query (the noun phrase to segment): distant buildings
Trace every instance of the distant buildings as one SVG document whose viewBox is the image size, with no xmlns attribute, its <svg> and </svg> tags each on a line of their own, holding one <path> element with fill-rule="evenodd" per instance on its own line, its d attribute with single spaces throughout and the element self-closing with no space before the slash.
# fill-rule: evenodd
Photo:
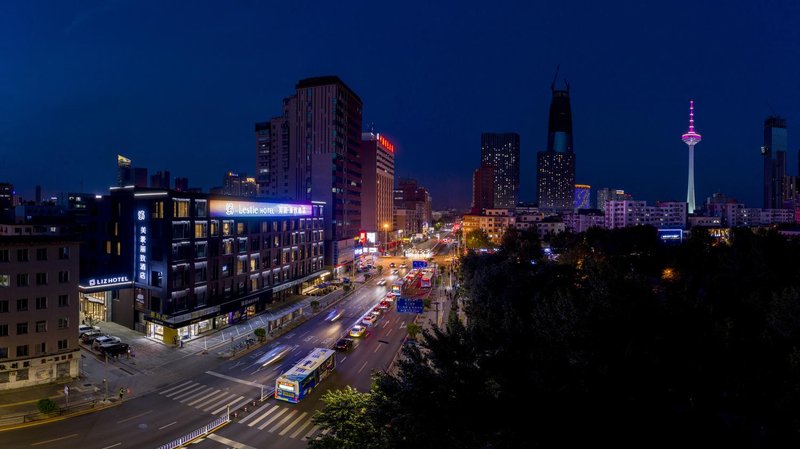
<svg viewBox="0 0 800 449">
<path fill-rule="evenodd" d="M 258 186 L 256 182 L 256 178 L 249 177 L 244 173 L 240 174 L 232 172 L 227 172 L 223 178 L 223 186 L 213 189 L 211 193 L 214 193 L 223 195 L 252 197 L 257 196 L 258 190 Z"/>
<path fill-rule="evenodd" d="M 574 194 L 575 194 L 574 199 L 573 209 L 589 209 L 591 206 L 591 186 L 584 184 L 576 184 Z"/>
<path fill-rule="evenodd" d="M 395 228 L 402 231 L 404 236 L 409 237 L 413 234 L 420 233 L 432 223 L 432 197 L 426 188 L 419 186 L 416 180 L 410 179 L 402 179 L 398 181 L 398 186 L 394 191 L 395 223 Z"/>
<path fill-rule="evenodd" d="M 648 206 L 645 201 L 610 201 L 606 203 L 605 220 L 605 227 L 609 229 L 629 227 L 643 225 L 648 225 L 660 228 L 676 228 L 685 229 L 687 221 L 687 202 L 659 202 L 654 206 Z"/>
<path fill-rule="evenodd" d="M 598 209 L 604 212 L 606 209 L 606 205 L 608 201 L 618 201 L 633 200 L 633 196 L 620 189 L 602 188 L 597 191 L 597 209 Z"/>
<path fill-rule="evenodd" d="M 518 201 L 520 181 L 520 136 L 516 133 L 482 133 L 481 138 L 481 167 L 492 167 L 494 179 L 494 196 L 492 208 L 514 208 Z"/>
<path fill-rule="evenodd" d="M 551 86 L 552 96 L 549 116 L 547 149 L 537 153 L 537 194 L 540 208 L 544 210 L 571 210 L 573 206 L 576 164 L 575 155 L 573 151 L 572 119 L 568 83 L 565 90 L 555 90 L 555 83 Z"/>
<path fill-rule="evenodd" d="M 362 229 L 367 232 L 376 232 L 379 241 L 385 243 L 389 233 L 394 233 L 394 144 L 378 133 L 366 132 L 362 134 L 362 159 L 363 181 L 361 199 L 361 221 Z"/>
<path fill-rule="evenodd" d="M 761 149 L 763 161 L 763 179 L 762 183 L 763 193 L 763 208 L 768 209 L 784 208 L 784 183 L 786 176 L 787 127 L 785 117 L 771 116 L 764 121 L 764 143 Z"/>
<path fill-rule="evenodd" d="M 480 214 L 482 210 L 494 208 L 495 196 L 495 182 L 494 167 L 490 166 L 481 166 L 473 173 L 473 181 L 471 213 L 476 214 Z"/>
</svg>

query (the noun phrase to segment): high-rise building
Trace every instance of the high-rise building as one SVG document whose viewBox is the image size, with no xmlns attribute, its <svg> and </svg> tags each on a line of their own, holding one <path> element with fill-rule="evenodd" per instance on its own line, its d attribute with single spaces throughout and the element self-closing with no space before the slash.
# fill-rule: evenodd
<svg viewBox="0 0 800 449">
<path fill-rule="evenodd" d="M 170 171 L 158 171 L 153 175 L 151 175 L 150 180 L 150 188 L 156 188 L 169 189 L 171 184 L 170 179 Z"/>
<path fill-rule="evenodd" d="M 15 205 L 15 193 L 13 184 L 9 183 L 0 183 L 0 215 L 3 212 L 8 211 L 13 209 Z"/>
<path fill-rule="evenodd" d="M 482 166 L 474 171 L 473 178 L 472 214 L 480 214 L 482 210 L 494 208 L 495 194 L 495 184 L 494 167 L 490 166 Z"/>
<path fill-rule="evenodd" d="M 419 186 L 416 180 L 410 179 L 402 179 L 398 181 L 398 186 L 394 191 L 394 200 L 396 228 L 402 229 L 405 235 L 422 232 L 426 226 L 430 225 L 432 221 L 432 197 L 426 188 Z"/>
<path fill-rule="evenodd" d="M 764 121 L 764 143 L 761 149 L 763 160 L 763 209 L 775 209 L 784 207 L 784 189 L 783 185 L 786 172 L 786 155 L 788 139 L 786 119 L 778 116 L 771 116 Z"/>
<path fill-rule="evenodd" d="M 597 208 L 602 211 L 606 211 L 606 206 L 608 201 L 629 201 L 633 200 L 633 196 L 620 189 L 602 188 L 597 191 Z"/>
<path fill-rule="evenodd" d="M 128 158 L 121 155 L 117 155 L 118 174 L 117 177 L 117 186 L 122 187 L 126 185 L 130 185 L 133 178 L 132 167 L 132 161 Z"/>
<path fill-rule="evenodd" d="M 179 192 L 184 192 L 189 190 L 189 185 L 188 178 L 184 177 L 176 177 L 174 183 L 175 181 L 174 190 L 175 190 Z"/>
<path fill-rule="evenodd" d="M 689 128 L 687 132 L 682 135 L 682 141 L 689 147 L 689 157 L 688 180 L 687 195 L 688 213 L 693 215 L 695 208 L 694 169 L 694 146 L 701 141 L 701 135 L 695 132 L 694 127 L 694 111 L 693 100 L 690 100 L 689 123 Z"/>
<path fill-rule="evenodd" d="M 551 86 L 552 96 L 549 114 L 547 150 L 537 152 L 537 193 L 540 208 L 544 210 L 571 210 L 573 206 L 576 164 L 573 149 L 572 120 L 568 83 L 565 90 L 555 90 L 555 83 Z"/>
<path fill-rule="evenodd" d="M 354 240 L 361 228 L 362 160 L 361 151 L 362 102 L 358 95 L 336 76 L 326 76 L 305 79 L 297 82 L 295 95 L 284 100 L 284 117 L 271 120 L 268 140 L 265 122 L 256 125 L 257 153 L 256 164 L 260 194 L 302 201 L 312 200 L 328 204 L 324 209 L 325 217 L 326 265 L 332 266 L 336 273 L 354 261 Z"/>
<path fill-rule="evenodd" d="M 366 132 L 362 134 L 363 174 L 363 181 L 361 201 L 361 217 L 362 229 L 367 232 L 377 232 L 378 240 L 382 241 L 395 231 L 393 221 L 394 199 L 393 191 L 394 187 L 394 144 L 378 133 Z"/>
<path fill-rule="evenodd" d="M 577 210 L 578 209 L 587 209 L 591 207 L 591 186 L 583 184 L 576 184 L 574 194 L 575 194 L 573 208 Z"/>
<path fill-rule="evenodd" d="M 257 186 L 256 179 L 252 177 L 247 177 L 245 173 L 239 174 L 232 172 L 228 172 L 223 178 L 223 185 L 219 192 L 223 195 L 244 196 L 256 196 L 257 192 Z"/>
<path fill-rule="evenodd" d="M 520 136 L 516 133 L 481 133 L 481 166 L 490 166 L 494 168 L 494 208 L 513 208 L 517 205 L 520 180 Z"/>
</svg>

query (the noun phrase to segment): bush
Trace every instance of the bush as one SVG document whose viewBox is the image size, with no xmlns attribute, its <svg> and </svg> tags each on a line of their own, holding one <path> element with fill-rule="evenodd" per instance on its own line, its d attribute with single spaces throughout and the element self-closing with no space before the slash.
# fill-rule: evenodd
<svg viewBox="0 0 800 449">
<path fill-rule="evenodd" d="M 422 330 L 421 326 L 415 323 L 409 323 L 407 326 L 407 331 L 409 338 L 415 340 Z"/>
<path fill-rule="evenodd" d="M 266 330 L 263 328 L 256 328 L 254 331 L 254 335 L 259 338 L 259 340 L 263 342 L 265 340 L 266 336 Z"/>
<path fill-rule="evenodd" d="M 58 407 L 56 403 L 52 400 L 48 398 L 43 398 L 45 399 L 40 399 L 37 403 L 37 408 L 39 412 L 44 414 L 48 414 L 52 413 L 56 411 Z"/>
<path fill-rule="evenodd" d="M 311 307 L 316 310 L 320 305 L 320 302 L 317 300 L 312 300 L 310 303 Z"/>
</svg>

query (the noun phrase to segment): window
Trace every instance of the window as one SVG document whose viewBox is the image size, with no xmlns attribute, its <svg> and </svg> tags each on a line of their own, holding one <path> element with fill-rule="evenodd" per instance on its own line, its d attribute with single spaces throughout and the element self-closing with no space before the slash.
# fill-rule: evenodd
<svg viewBox="0 0 800 449">
<path fill-rule="evenodd" d="M 189 218 L 189 210 L 190 200 L 186 199 L 173 199 L 173 218 Z"/>
<path fill-rule="evenodd" d="M 8 313 L 9 311 L 9 301 L 7 300 L 0 300 L 0 313 Z"/>
<path fill-rule="evenodd" d="M 236 231 L 237 235 L 247 234 L 246 224 L 241 222 L 236 224 Z"/>
<path fill-rule="evenodd" d="M 59 351 L 68 349 L 68 339 L 58 340 L 58 349 Z"/>
<path fill-rule="evenodd" d="M 206 238 L 207 236 L 207 225 L 209 225 L 205 222 L 195 222 L 195 238 Z"/>
<path fill-rule="evenodd" d="M 6 324 L 0 324 L 0 337 L 3 337 L 8 336 L 8 325 Z"/>
<path fill-rule="evenodd" d="M 18 249 L 17 252 L 17 262 L 25 262 L 29 261 L 28 249 L 26 248 L 24 249 Z"/>
<path fill-rule="evenodd" d="M 36 285 L 46 285 L 47 283 L 47 273 L 36 273 Z"/>
<path fill-rule="evenodd" d="M 224 236 L 228 236 L 232 235 L 233 227 L 233 221 L 231 220 L 223 220 L 222 225 L 222 235 Z"/>
<path fill-rule="evenodd" d="M 58 300 L 58 307 L 65 307 L 69 306 L 69 299 L 68 295 L 59 295 Z"/>
<path fill-rule="evenodd" d="M 0 262 L 8 262 L 10 261 L 9 250 L 7 249 L 0 249 Z"/>
<path fill-rule="evenodd" d="M 29 368 L 24 368 L 26 369 L 20 369 L 16 371 L 16 379 L 17 381 L 24 380 L 28 380 L 29 372 Z"/>
<path fill-rule="evenodd" d="M 18 312 L 21 311 L 27 311 L 28 309 L 28 302 L 27 298 L 17 299 L 16 309 Z"/>
<path fill-rule="evenodd" d="M 47 352 L 46 349 L 46 342 L 43 342 L 35 344 L 35 350 L 36 354 L 43 354 Z"/>
<path fill-rule="evenodd" d="M 195 217 L 202 218 L 203 218 L 207 216 L 207 201 L 205 200 L 195 200 Z"/>
<path fill-rule="evenodd" d="M 0 287 L 9 287 L 10 285 L 10 275 L 6 275 L 0 274 Z"/>
<path fill-rule="evenodd" d="M 58 321 L 58 329 L 64 329 L 68 328 L 68 319 L 66 318 L 59 318 Z"/>
<path fill-rule="evenodd" d="M 69 253 L 70 255 L 69 247 L 60 247 L 59 250 L 59 259 L 64 260 L 69 259 Z"/>
<path fill-rule="evenodd" d="M 37 333 L 46 332 L 47 322 L 45 321 L 37 321 L 36 324 L 36 331 Z"/>
<path fill-rule="evenodd" d="M 21 345 L 16 347 L 16 356 L 19 357 L 24 357 L 28 356 L 28 345 Z"/>
<path fill-rule="evenodd" d="M 16 334 L 19 335 L 24 335 L 28 333 L 28 325 L 27 321 L 22 323 L 17 323 L 17 330 Z"/>
<path fill-rule="evenodd" d="M 28 286 L 29 284 L 29 275 L 27 274 L 17 274 L 17 286 L 19 287 Z"/>
<path fill-rule="evenodd" d="M 47 307 L 47 297 L 37 297 L 36 300 L 36 309 L 39 310 L 46 309 Z"/>
<path fill-rule="evenodd" d="M 69 271 L 62 271 L 60 272 L 59 273 L 59 283 L 67 283 L 71 280 L 70 279 Z"/>
<path fill-rule="evenodd" d="M 8 348 L 6 347 L 0 347 L 0 359 L 3 359 L 8 358 Z"/>
<path fill-rule="evenodd" d="M 37 248 L 36 251 L 36 260 L 39 261 L 46 261 L 47 259 L 47 248 Z"/>
</svg>

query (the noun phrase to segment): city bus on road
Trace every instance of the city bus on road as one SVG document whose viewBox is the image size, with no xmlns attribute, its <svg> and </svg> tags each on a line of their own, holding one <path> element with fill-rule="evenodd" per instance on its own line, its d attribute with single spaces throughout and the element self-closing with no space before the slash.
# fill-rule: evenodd
<svg viewBox="0 0 800 449">
<path fill-rule="evenodd" d="M 403 279 L 399 279 L 395 281 L 392 284 L 391 292 L 397 295 L 401 294 L 404 287 L 404 283 Z"/>
<path fill-rule="evenodd" d="M 335 351 L 331 349 L 315 348 L 306 357 L 301 360 L 290 369 L 276 379 L 275 390 L 274 395 L 275 399 L 283 400 L 293 403 L 297 403 L 304 398 L 323 380 L 332 373 L 336 366 Z"/>
<path fill-rule="evenodd" d="M 433 273 L 429 271 L 427 271 L 423 273 L 423 274 L 420 281 L 420 288 L 431 288 L 432 284 Z"/>
</svg>

